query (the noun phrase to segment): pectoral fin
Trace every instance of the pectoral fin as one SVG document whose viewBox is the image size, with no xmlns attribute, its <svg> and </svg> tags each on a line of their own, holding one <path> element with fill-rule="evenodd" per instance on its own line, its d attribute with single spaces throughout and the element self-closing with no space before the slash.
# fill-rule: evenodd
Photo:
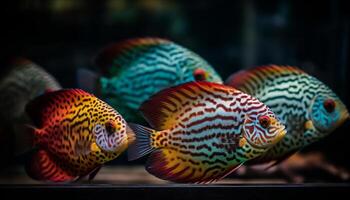
<svg viewBox="0 0 350 200">
<path fill-rule="evenodd" d="M 315 128 L 313 124 L 312 120 L 307 120 L 304 124 L 304 128 L 307 130 L 315 130 Z"/>
</svg>

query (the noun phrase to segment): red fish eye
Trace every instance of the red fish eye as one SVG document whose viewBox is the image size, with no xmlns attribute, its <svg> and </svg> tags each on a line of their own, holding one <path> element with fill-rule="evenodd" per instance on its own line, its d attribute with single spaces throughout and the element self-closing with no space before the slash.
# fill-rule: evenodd
<svg viewBox="0 0 350 200">
<path fill-rule="evenodd" d="M 196 81 L 201 81 L 206 80 L 206 71 L 200 68 L 196 68 L 198 69 L 194 70 L 193 75 Z"/>
<path fill-rule="evenodd" d="M 112 122 L 107 122 L 105 125 L 106 130 L 109 135 L 113 134 L 116 130 L 116 129 Z"/>
<path fill-rule="evenodd" d="M 334 110 L 336 105 L 335 104 L 334 100 L 330 99 L 328 99 L 324 101 L 323 105 L 326 110 L 328 113 L 332 113 Z"/>
<path fill-rule="evenodd" d="M 266 116 L 261 116 L 259 117 L 259 121 L 260 125 L 264 128 L 267 128 L 270 124 L 270 117 Z"/>
</svg>

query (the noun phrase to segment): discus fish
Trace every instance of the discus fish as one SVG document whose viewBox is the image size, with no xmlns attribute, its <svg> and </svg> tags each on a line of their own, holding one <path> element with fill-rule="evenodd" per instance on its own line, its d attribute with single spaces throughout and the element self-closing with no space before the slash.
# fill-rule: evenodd
<svg viewBox="0 0 350 200">
<path fill-rule="evenodd" d="M 2 157 L 0 167 L 7 167 L 12 162 L 13 162 L 17 154 L 23 153 L 23 146 L 25 146 L 26 140 L 24 132 L 25 128 L 21 125 L 28 123 L 30 120 L 25 113 L 25 105 L 32 99 L 48 90 L 54 91 L 61 88 L 61 87 L 54 77 L 42 68 L 36 64 L 27 59 L 17 57 L 8 62 L 2 64 L 5 64 L 0 67 L 2 71 L 0 79 L 0 137 L 0 149 L 2 153 Z"/>
<path fill-rule="evenodd" d="M 343 123 L 350 116 L 344 104 L 332 90 L 319 80 L 296 67 L 286 66 L 268 65 L 270 66 L 262 66 L 239 72 L 230 76 L 226 82 L 226 84 L 234 87 L 255 97 L 270 107 L 273 112 L 277 115 L 286 126 L 287 131 L 287 135 L 264 155 L 256 159 L 253 163 L 276 161 L 276 164 L 282 161 L 300 149 L 328 135 Z"/>
<path fill-rule="evenodd" d="M 198 55 L 186 48 L 168 40 L 157 38 L 136 38 L 113 44 L 103 49 L 96 58 L 96 64 L 99 68 L 102 76 L 96 75 L 89 73 L 85 70 L 80 70 L 78 74 L 79 87 L 100 95 L 100 97 L 119 111 L 125 117 L 127 121 L 138 121 L 139 114 L 137 111 L 141 104 L 152 95 L 165 88 L 187 82 L 199 80 L 212 82 L 223 83 L 221 78 L 211 65 Z"/>
<path fill-rule="evenodd" d="M 114 159 L 127 148 L 129 142 L 132 141 L 132 131 L 129 130 L 125 121 L 120 114 L 107 104 L 91 94 L 79 89 L 64 89 L 53 92 L 49 92 L 36 98 L 27 105 L 26 110 L 33 121 L 36 127 L 31 130 L 34 136 L 33 143 L 38 150 L 29 161 L 26 168 L 28 175 L 34 179 L 46 181 L 59 182 L 63 182 L 73 181 L 85 176 L 90 175 L 89 179 L 92 179 L 102 165 L 107 162 Z"/>
<path fill-rule="evenodd" d="M 52 76 L 42 68 L 36 64 L 24 58 L 15 58 L 10 64 L 9 69 L 6 73 L 2 74 L 0 81 L 0 108 L 2 111 L 0 114 L 1 119 L 9 119 L 10 121 L 21 117 L 25 113 L 24 109 L 26 104 L 32 99 L 37 96 L 42 94 L 48 90 L 57 90 L 61 88 L 61 87 L 54 77 Z"/>
<path fill-rule="evenodd" d="M 146 166 L 146 170 L 159 178 L 175 182 L 192 183 L 205 183 L 215 181 L 224 177 L 233 171 L 246 161 L 260 155 L 269 149 L 285 135 L 284 125 L 280 123 L 273 113 L 269 108 L 254 98 L 233 88 L 219 84 L 207 82 L 190 82 L 166 89 L 156 94 L 142 104 L 140 109 L 146 119 L 156 130 L 133 124 L 129 125 L 136 135 L 136 141 L 129 146 L 128 152 L 129 160 L 133 160 L 150 153 Z"/>
</svg>

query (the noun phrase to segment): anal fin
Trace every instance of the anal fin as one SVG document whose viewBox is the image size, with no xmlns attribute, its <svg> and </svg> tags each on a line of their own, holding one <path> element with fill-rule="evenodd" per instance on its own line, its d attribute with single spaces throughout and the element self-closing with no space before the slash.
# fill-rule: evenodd
<svg viewBox="0 0 350 200">
<path fill-rule="evenodd" d="M 50 155 L 47 151 L 43 150 L 39 150 L 33 153 L 33 154 L 26 164 L 26 170 L 28 175 L 32 178 L 36 180 L 46 181 L 57 182 L 69 182 L 74 180 L 78 177 L 72 175 L 62 168 L 61 164 L 58 161 L 54 156 Z"/>
<path fill-rule="evenodd" d="M 89 176 L 88 180 L 91 181 L 92 181 L 100 170 L 102 166 L 100 166 L 96 168 L 89 174 Z"/>
<path fill-rule="evenodd" d="M 223 178 L 232 172 L 239 167 L 242 163 L 237 163 L 236 165 L 227 163 L 223 158 L 217 158 L 213 160 L 207 160 L 206 156 L 201 156 L 195 157 L 178 152 L 175 150 L 168 149 L 166 148 L 162 148 L 152 152 L 146 164 L 146 170 L 150 173 L 161 179 L 181 183 L 209 183 L 217 181 Z"/>
</svg>

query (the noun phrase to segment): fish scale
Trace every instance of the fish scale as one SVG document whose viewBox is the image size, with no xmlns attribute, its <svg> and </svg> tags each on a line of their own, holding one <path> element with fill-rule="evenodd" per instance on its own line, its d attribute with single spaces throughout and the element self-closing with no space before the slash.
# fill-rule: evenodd
<svg viewBox="0 0 350 200">
<path fill-rule="evenodd" d="M 146 170 L 160 178 L 177 182 L 207 182 L 214 181 L 223 177 L 244 162 L 261 154 L 284 135 L 284 127 L 274 118 L 274 114 L 264 105 L 256 99 L 233 88 L 207 82 L 192 82 L 163 90 L 144 103 L 140 109 L 149 123 L 159 131 L 152 130 L 138 125 L 130 125 L 137 135 L 136 143 L 129 147 L 130 159 L 134 159 L 153 151 L 150 156 L 146 165 Z M 256 121 L 262 114 L 272 120 L 269 129 L 257 129 Z M 273 128 L 275 132 L 270 132 Z"/>
<path fill-rule="evenodd" d="M 272 109 L 286 126 L 287 130 L 287 135 L 278 143 L 266 153 L 262 156 L 256 159 L 257 163 L 275 160 L 279 162 L 289 156 L 290 153 L 295 152 L 329 134 L 335 128 L 341 124 L 348 117 L 348 112 L 345 106 L 332 90 L 321 82 L 298 68 L 290 66 L 284 66 L 270 65 L 268 66 L 263 66 L 240 72 L 232 75 L 227 79 L 226 84 L 232 86 L 257 98 Z M 317 114 L 316 110 L 321 110 L 323 106 L 314 104 L 313 101 L 323 96 L 328 99 L 332 99 L 338 104 L 338 111 L 340 116 L 334 124 L 328 126 L 330 130 L 324 131 L 316 130 L 320 120 L 312 120 L 310 116 L 313 112 Z M 312 122 L 314 128 L 306 127 L 308 122 Z M 312 113 L 310 107 L 315 109 Z M 327 114 L 320 115 L 326 117 Z M 336 117 L 327 117 L 331 119 Z"/>
</svg>

